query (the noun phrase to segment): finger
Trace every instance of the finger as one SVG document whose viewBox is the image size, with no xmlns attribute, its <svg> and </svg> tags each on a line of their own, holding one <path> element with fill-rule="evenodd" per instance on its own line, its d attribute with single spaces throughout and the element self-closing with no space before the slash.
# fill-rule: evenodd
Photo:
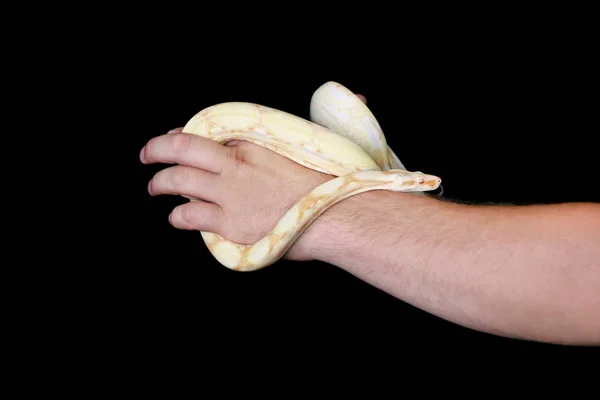
<svg viewBox="0 0 600 400">
<path fill-rule="evenodd" d="M 357 97 L 366 104 L 367 102 L 367 100 L 365 96 L 361 94 L 356 94 Z"/>
<path fill-rule="evenodd" d="M 215 233 L 219 232 L 224 223 L 225 216 L 221 208 L 217 204 L 200 201 L 193 201 L 175 207 L 169 216 L 169 221 L 172 226 L 179 229 L 188 230 L 193 230 L 206 231 Z"/>
<path fill-rule="evenodd" d="M 219 173 L 230 158 L 232 149 L 209 139 L 191 134 L 179 133 L 173 133 L 152 138 L 142 149 L 140 153 L 140 159 L 144 164 L 155 163 L 163 163 L 180 164 L 203 169 L 215 173 Z"/>
<path fill-rule="evenodd" d="M 186 166 L 178 165 L 161 170 L 155 174 L 148 184 L 148 191 L 152 196 L 165 194 L 178 195 L 182 195 L 188 198 L 207 200 L 205 201 L 215 202 L 217 198 L 217 186 L 219 177 L 215 174 L 201 169 Z"/>
<path fill-rule="evenodd" d="M 172 129 L 167 132 L 167 134 L 180 133 L 182 133 L 184 128 L 183 127 L 179 127 L 179 128 Z"/>
</svg>

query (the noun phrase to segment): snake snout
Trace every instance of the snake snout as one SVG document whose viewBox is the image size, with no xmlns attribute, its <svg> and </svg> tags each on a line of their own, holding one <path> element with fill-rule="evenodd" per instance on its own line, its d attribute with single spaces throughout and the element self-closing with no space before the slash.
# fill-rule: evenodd
<svg viewBox="0 0 600 400">
<path fill-rule="evenodd" d="M 436 177 L 432 179 L 431 179 L 426 182 L 429 187 L 435 188 L 439 187 L 441 184 L 441 178 L 437 177 Z"/>
<path fill-rule="evenodd" d="M 417 181 L 420 187 L 421 186 L 427 186 L 433 189 L 434 188 L 438 188 L 441 184 L 441 178 L 434 176 L 429 175 L 424 177 L 420 177 Z"/>
</svg>

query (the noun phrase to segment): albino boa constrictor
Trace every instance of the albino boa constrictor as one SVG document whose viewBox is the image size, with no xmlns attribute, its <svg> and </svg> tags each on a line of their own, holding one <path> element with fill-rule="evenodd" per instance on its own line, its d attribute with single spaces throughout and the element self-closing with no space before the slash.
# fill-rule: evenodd
<svg viewBox="0 0 600 400">
<path fill-rule="evenodd" d="M 336 82 L 327 82 L 314 92 L 310 106 L 310 118 L 312 122 L 282 111 L 256 104 L 241 102 L 220 103 L 209 107 L 196 114 L 183 128 L 183 132 L 202 136 L 223 143 L 233 139 L 244 140 L 265 147 L 304 166 L 337 177 L 317 187 L 297 202 L 265 237 L 251 245 L 244 245 L 232 242 L 215 233 L 201 232 L 208 249 L 219 262 L 230 269 L 241 271 L 251 271 L 266 267 L 278 261 L 312 222 L 331 206 L 352 195 L 371 190 L 385 190 L 405 192 L 420 192 L 438 189 L 442 180 L 438 177 L 418 172 L 408 172 L 388 145 L 380 126 L 371 112 L 363 102 L 349 90 Z"/>
</svg>

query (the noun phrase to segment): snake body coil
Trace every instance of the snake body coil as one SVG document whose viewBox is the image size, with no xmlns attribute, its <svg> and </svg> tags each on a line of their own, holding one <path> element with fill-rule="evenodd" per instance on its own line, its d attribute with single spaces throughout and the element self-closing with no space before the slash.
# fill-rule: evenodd
<svg viewBox="0 0 600 400">
<path fill-rule="evenodd" d="M 202 136 L 221 143 L 236 139 L 248 141 L 271 150 L 308 168 L 332 175 L 337 177 L 314 189 L 290 208 L 267 235 L 252 245 L 236 244 L 212 232 L 201 232 L 208 249 L 219 262 L 230 269 L 241 271 L 252 271 L 271 265 L 280 259 L 310 224 L 331 206 L 350 196 L 370 190 L 385 190 L 405 192 L 423 192 L 437 189 L 442 181 L 439 177 L 418 172 L 407 171 L 396 155 L 388 146 L 380 125 L 365 104 L 347 88 L 335 82 L 327 82 L 314 92 L 310 106 L 310 121 L 279 110 L 252 103 L 238 102 L 223 103 L 211 106 L 199 112 L 183 127 L 183 132 Z"/>
</svg>

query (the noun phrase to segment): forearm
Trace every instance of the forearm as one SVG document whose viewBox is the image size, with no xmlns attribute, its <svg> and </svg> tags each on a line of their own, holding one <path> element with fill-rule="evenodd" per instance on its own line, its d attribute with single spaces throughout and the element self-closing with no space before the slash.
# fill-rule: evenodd
<svg viewBox="0 0 600 400">
<path fill-rule="evenodd" d="M 505 336 L 561 343 L 600 344 L 600 207 L 596 204 L 575 204 L 518 206 L 480 206 L 449 203 L 418 195 L 377 191 L 366 193 L 344 200 L 325 213 L 306 233 L 312 244 L 312 254 L 314 258 L 337 266 L 400 299 L 441 317 L 467 327 Z"/>
</svg>

